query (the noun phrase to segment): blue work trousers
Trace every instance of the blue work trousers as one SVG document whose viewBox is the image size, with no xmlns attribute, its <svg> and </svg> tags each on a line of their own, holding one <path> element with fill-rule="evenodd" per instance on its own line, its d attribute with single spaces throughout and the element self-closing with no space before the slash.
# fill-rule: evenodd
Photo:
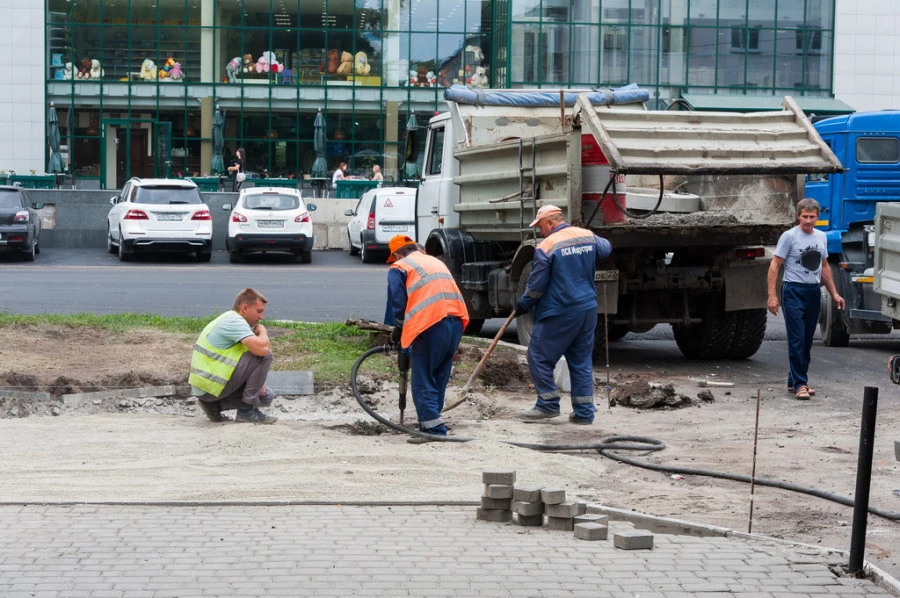
<svg viewBox="0 0 900 598">
<path fill-rule="evenodd" d="M 454 357 L 463 333 L 462 320 L 457 317 L 447 317 L 433 325 L 418 335 L 411 344 L 411 391 L 418 418 L 420 430 L 432 434 L 447 435 L 447 429 L 440 415 L 444 405 L 446 388 L 450 378 Z"/>
<path fill-rule="evenodd" d="M 787 380 L 788 387 L 794 391 L 800 386 L 808 386 L 808 369 L 810 361 L 810 354 L 821 306 L 821 295 L 819 285 L 785 282 L 782 288 L 782 309 L 786 330 L 788 347 L 789 369 Z"/>
<path fill-rule="evenodd" d="M 554 368 L 563 355 L 567 361 L 571 383 L 571 399 L 575 416 L 593 421 L 595 410 L 593 399 L 594 388 L 592 358 L 597 313 L 594 307 L 586 310 L 547 317 L 536 323 L 528 346 L 527 357 L 531 378 L 538 396 L 535 408 L 547 412 L 560 412 L 559 390 L 554 381 Z"/>
</svg>

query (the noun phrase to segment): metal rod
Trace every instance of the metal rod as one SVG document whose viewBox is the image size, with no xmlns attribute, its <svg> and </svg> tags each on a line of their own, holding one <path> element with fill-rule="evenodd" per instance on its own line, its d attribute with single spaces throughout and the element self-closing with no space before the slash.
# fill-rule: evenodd
<svg viewBox="0 0 900 598">
<path fill-rule="evenodd" d="M 755 491 L 755 475 L 757 454 L 759 422 L 760 404 L 760 389 L 757 389 L 756 415 L 755 418 L 754 436 L 752 460 L 751 482 L 750 493 L 750 505 L 749 512 L 748 533 L 752 533 L 752 522 L 754 505 Z"/>
<path fill-rule="evenodd" d="M 848 571 L 852 576 L 861 577 L 865 574 L 863 568 L 871 476 L 873 459 L 875 426 L 877 413 L 878 393 L 878 387 L 865 386 L 864 391 L 857 472 L 857 477 Z"/>
</svg>

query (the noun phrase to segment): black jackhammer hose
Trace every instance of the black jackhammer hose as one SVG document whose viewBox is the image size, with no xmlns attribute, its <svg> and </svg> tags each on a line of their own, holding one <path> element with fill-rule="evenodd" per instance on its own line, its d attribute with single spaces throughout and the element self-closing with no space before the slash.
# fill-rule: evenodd
<svg viewBox="0 0 900 598">
<path fill-rule="evenodd" d="M 649 463 L 626 457 L 612 452 L 616 450 L 636 450 L 649 452 L 662 450 L 667 447 L 664 442 L 653 438 L 638 436 L 610 436 L 601 438 L 599 442 L 585 445 L 557 444 L 534 444 L 507 441 L 506 444 L 539 451 L 558 451 L 595 450 L 603 456 L 622 463 L 659 472 L 710 477 L 777 488 L 817 497 L 851 507 L 856 506 L 853 499 L 836 494 L 787 482 L 711 470 L 668 466 Z M 360 405 L 369 415 L 381 423 L 397 431 L 438 441 L 467 442 L 471 438 L 441 436 L 429 434 L 401 426 L 384 418 L 369 407 L 362 398 L 358 390 L 357 379 L 358 370 L 363 361 L 372 355 L 391 352 L 390 346 L 385 345 L 372 348 L 365 352 L 355 363 L 351 372 L 351 386 L 353 394 Z M 900 520 L 900 513 L 883 510 L 869 505 L 868 512 L 886 519 L 894 521 Z"/>
<path fill-rule="evenodd" d="M 763 478 L 753 478 L 745 475 L 701 469 L 666 466 L 644 462 L 619 455 L 610 452 L 611 447 L 605 447 L 597 450 L 601 455 L 622 463 L 665 473 L 692 475 L 712 477 L 765 486 L 773 487 L 818 497 L 851 507 L 855 506 L 855 499 L 816 489 L 800 486 L 796 484 Z M 868 512 L 886 519 L 895 521 L 900 520 L 900 513 L 883 510 L 869 505 Z"/>
<path fill-rule="evenodd" d="M 358 372 L 359 368 L 364 361 L 373 355 L 381 353 L 388 353 L 392 350 L 388 344 L 371 348 L 362 354 L 355 363 L 351 371 L 350 381 L 352 391 L 356 399 L 363 410 L 376 420 L 386 426 L 397 431 L 414 436 L 419 436 L 430 440 L 442 442 L 467 442 L 471 440 L 470 438 L 430 434 L 409 428 L 395 423 L 383 417 L 366 404 L 359 391 L 357 381 Z"/>
</svg>

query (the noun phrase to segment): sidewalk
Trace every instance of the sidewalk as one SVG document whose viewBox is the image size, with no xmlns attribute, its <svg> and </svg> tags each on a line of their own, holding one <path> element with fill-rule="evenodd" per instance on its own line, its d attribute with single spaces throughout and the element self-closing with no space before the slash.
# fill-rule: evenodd
<svg viewBox="0 0 900 598">
<path fill-rule="evenodd" d="M 701 537 L 655 533 L 653 550 L 624 551 L 613 546 L 613 533 L 633 529 L 631 522 L 611 521 L 608 541 L 583 541 L 568 532 L 475 520 L 475 506 L 364 506 L 328 505 L 228 506 L 119 505 L 0 505 L 0 596 L 6 598 L 67 597 L 320 596 L 589 597 L 666 598 L 739 596 L 801 598 L 849 596 L 897 597 L 900 593 L 869 581 L 836 577 L 828 565 L 846 562 L 845 556 L 808 547 L 737 537 Z"/>
</svg>

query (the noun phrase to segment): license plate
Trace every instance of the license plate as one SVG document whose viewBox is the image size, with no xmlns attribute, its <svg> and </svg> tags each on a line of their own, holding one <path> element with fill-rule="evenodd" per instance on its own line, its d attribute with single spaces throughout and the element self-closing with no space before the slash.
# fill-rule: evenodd
<svg viewBox="0 0 900 598">
<path fill-rule="evenodd" d="M 285 222 L 281 220 L 259 220 L 256 225 L 260 228 L 282 228 Z"/>
<path fill-rule="evenodd" d="M 156 216 L 158 221 L 182 221 L 184 215 L 180 213 L 157 213 Z"/>
<path fill-rule="evenodd" d="M 408 230 L 408 227 L 405 225 L 383 225 L 381 229 L 385 232 L 404 232 Z"/>
</svg>

